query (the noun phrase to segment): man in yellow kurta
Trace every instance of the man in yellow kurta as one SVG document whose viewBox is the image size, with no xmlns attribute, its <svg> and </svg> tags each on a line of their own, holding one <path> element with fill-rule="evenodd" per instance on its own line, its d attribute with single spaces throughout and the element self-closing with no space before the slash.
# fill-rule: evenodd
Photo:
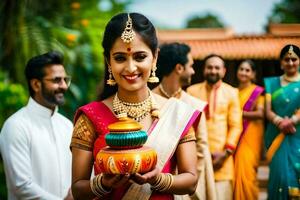
<svg viewBox="0 0 300 200">
<path fill-rule="evenodd" d="M 212 155 L 216 187 L 217 187 L 217 199 L 227 200 L 232 200 L 233 196 L 234 163 L 232 153 L 234 152 L 242 130 L 242 118 L 238 95 L 238 90 L 223 82 L 222 79 L 225 75 L 226 71 L 224 60 L 221 56 L 215 54 L 211 54 L 204 59 L 204 75 L 205 81 L 191 86 L 186 89 L 188 93 L 204 101 L 208 101 L 208 108 L 206 112 L 209 148 Z"/>
<path fill-rule="evenodd" d="M 182 87 L 190 85 L 191 81 L 191 77 L 194 73 L 193 66 L 193 60 L 190 47 L 184 44 L 176 43 L 167 44 L 161 45 L 157 63 L 158 67 L 157 73 L 161 81 L 159 86 L 153 89 L 154 92 L 167 98 L 175 97 L 190 105 L 194 106 L 197 109 L 202 112 L 206 107 L 207 103 L 189 95 L 181 89 Z M 197 155 L 198 159 L 197 168 L 199 175 L 198 185 L 195 194 L 191 196 L 185 196 L 184 199 L 201 200 L 216 200 L 216 192 L 214 180 L 214 175 L 211 158 L 211 153 L 210 155 L 208 144 L 205 114 L 203 113 L 201 116 L 198 126 L 194 126 L 197 140 Z"/>
</svg>

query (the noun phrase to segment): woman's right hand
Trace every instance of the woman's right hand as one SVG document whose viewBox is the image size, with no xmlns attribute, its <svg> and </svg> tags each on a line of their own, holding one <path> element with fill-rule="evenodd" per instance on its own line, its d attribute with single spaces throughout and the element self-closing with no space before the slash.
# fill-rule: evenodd
<svg viewBox="0 0 300 200">
<path fill-rule="evenodd" d="M 125 174 L 103 174 L 102 182 L 102 186 L 104 186 L 106 190 L 107 189 L 117 188 L 124 185 L 129 182 L 130 174 L 128 173 Z"/>
<path fill-rule="evenodd" d="M 286 117 L 285 118 L 284 117 L 280 123 L 279 123 L 278 127 L 280 130 L 282 132 L 286 134 L 293 134 L 297 131 L 296 130 L 295 126 L 293 122 L 290 118 Z"/>
<path fill-rule="evenodd" d="M 147 183 L 151 184 L 152 185 L 155 181 L 156 180 L 158 175 L 160 172 L 159 168 L 157 167 L 154 168 L 154 169 L 144 174 L 142 174 L 136 173 L 131 175 L 130 179 L 134 182 L 141 185 Z"/>
</svg>

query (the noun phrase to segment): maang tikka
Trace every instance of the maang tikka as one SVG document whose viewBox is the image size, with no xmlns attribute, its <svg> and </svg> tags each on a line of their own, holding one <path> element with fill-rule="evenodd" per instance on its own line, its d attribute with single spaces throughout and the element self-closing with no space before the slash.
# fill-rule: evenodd
<svg viewBox="0 0 300 200">
<path fill-rule="evenodd" d="M 132 20 L 129 13 L 128 12 L 128 17 L 125 28 L 121 36 L 121 38 L 124 43 L 128 43 L 128 44 L 134 40 L 135 35 L 136 35 L 134 31 L 133 32 Z M 155 72 L 157 68 L 156 66 L 153 66 L 151 75 L 148 80 L 149 83 L 155 83 L 159 82 L 159 80 L 156 76 Z"/>
<path fill-rule="evenodd" d="M 125 28 L 121 36 L 121 40 L 122 39 L 124 43 L 128 43 L 132 42 L 135 36 L 136 35 L 134 31 L 133 32 L 132 20 L 129 13 L 128 12 L 128 17 Z"/>
<path fill-rule="evenodd" d="M 297 55 L 294 51 L 293 47 L 291 44 L 288 51 L 288 55 L 290 56 L 295 55 Z"/>
</svg>

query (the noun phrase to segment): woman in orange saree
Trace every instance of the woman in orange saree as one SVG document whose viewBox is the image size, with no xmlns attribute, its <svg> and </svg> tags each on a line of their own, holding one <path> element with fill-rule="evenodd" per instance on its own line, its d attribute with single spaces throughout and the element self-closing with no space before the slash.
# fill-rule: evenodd
<svg viewBox="0 0 300 200">
<path fill-rule="evenodd" d="M 242 199 L 253 200 L 258 199 L 258 189 L 256 181 L 256 173 L 260 158 L 264 126 L 263 120 L 264 112 L 264 99 L 262 95 L 263 91 L 263 88 L 252 83 L 255 77 L 255 73 L 256 71 L 254 63 L 250 60 L 245 60 L 238 66 L 237 76 L 239 83 L 239 96 L 240 102 L 243 112 L 243 129 L 235 155 L 235 176 L 234 199 L 238 200 Z"/>
</svg>

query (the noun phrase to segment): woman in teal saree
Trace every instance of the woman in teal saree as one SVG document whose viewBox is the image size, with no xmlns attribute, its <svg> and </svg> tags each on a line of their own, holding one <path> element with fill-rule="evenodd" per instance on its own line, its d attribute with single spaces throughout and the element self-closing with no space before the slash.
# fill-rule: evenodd
<svg viewBox="0 0 300 200">
<path fill-rule="evenodd" d="M 280 55 L 281 67 L 284 72 L 283 76 L 267 78 L 264 80 L 266 93 L 266 116 L 269 121 L 265 135 L 265 143 L 267 150 L 266 156 L 269 163 L 270 170 L 268 188 L 268 199 L 288 199 L 300 196 L 300 127 L 299 123 L 300 115 L 300 80 L 299 65 L 300 51 L 298 47 L 294 45 L 286 45 L 281 51 Z"/>
</svg>

